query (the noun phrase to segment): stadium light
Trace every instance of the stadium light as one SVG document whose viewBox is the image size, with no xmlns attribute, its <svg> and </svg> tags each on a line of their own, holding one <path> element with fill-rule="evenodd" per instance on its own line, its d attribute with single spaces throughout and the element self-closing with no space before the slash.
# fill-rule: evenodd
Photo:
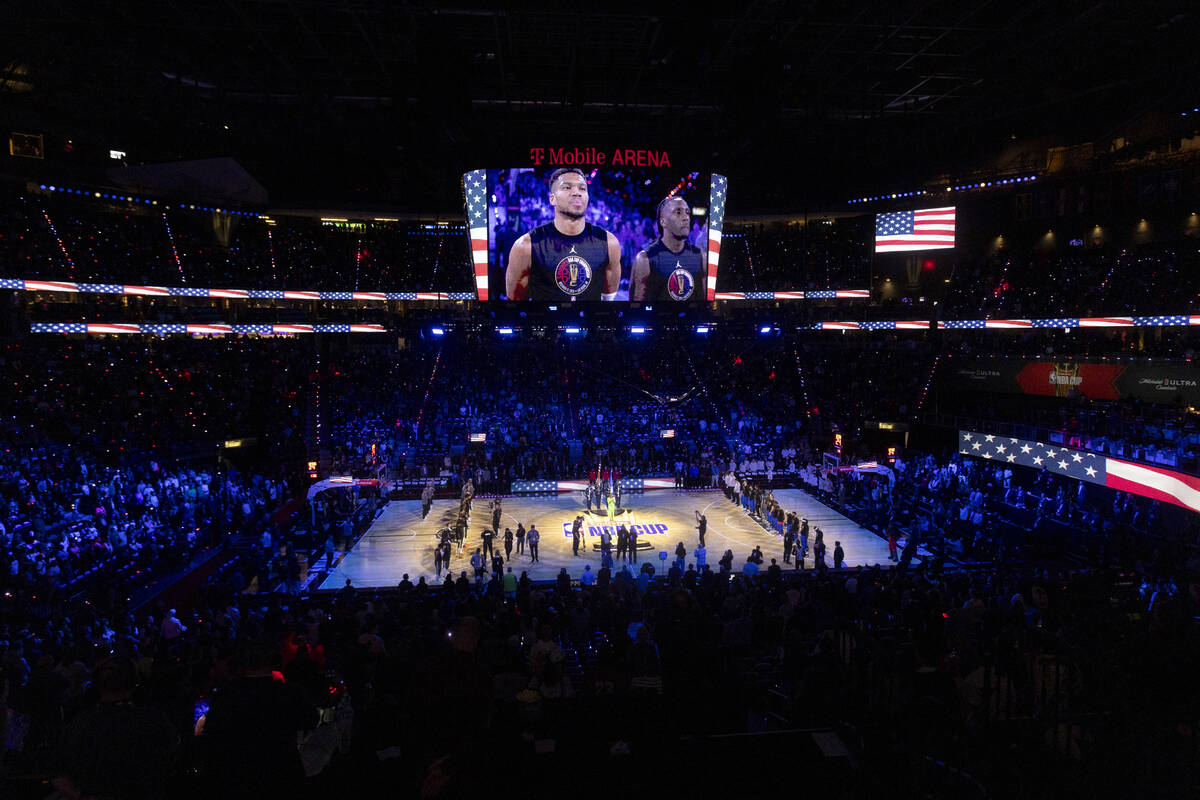
<svg viewBox="0 0 1200 800">
<path fill-rule="evenodd" d="M 565 327 L 565 333 L 570 334 L 576 334 L 580 333 L 580 328 L 576 327 Z"/>
<path fill-rule="evenodd" d="M 434 327 L 430 329 L 433 336 L 440 336 L 444 335 L 444 329 L 439 327 Z"/>
<path fill-rule="evenodd" d="M 643 327 L 631 327 L 631 333 L 635 335 L 640 335 L 645 333 L 646 329 Z"/>
<path fill-rule="evenodd" d="M 772 329 L 770 326 L 762 326 L 760 329 L 760 334 L 767 334 L 771 333 Z"/>
<path fill-rule="evenodd" d="M 708 326 L 697 326 L 695 330 L 696 334 L 707 334 L 710 330 Z"/>
<path fill-rule="evenodd" d="M 513 328 L 509 327 L 500 327 L 497 332 L 501 335 L 511 335 L 514 333 Z"/>
</svg>

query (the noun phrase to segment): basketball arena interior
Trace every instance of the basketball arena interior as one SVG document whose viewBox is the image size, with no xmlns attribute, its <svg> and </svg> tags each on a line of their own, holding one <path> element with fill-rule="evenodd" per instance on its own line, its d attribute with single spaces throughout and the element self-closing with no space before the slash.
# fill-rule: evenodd
<svg viewBox="0 0 1200 800">
<path fill-rule="evenodd" d="M 931 798 L 1195 797 L 1200 788 L 1200 185 L 1200 10 L 1192 3 L 896 2 L 491 7 L 354 0 L 237 0 L 136 5 L 58 0 L 11 9 L 0 37 L 0 695 L 0 797 L 26 799 L 588 796 Z"/>
</svg>

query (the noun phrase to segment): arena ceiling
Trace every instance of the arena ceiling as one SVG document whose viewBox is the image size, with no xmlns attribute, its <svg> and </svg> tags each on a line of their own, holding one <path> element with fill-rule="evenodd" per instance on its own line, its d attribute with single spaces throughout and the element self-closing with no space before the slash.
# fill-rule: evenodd
<svg viewBox="0 0 1200 800">
<path fill-rule="evenodd" d="M 1010 142 L 1101 140 L 1146 117 L 1196 105 L 1197 7 L 1189 2 L 947 2 L 752 2 L 679 6 L 613 1 L 578 12 L 559 2 L 534 11 L 367 0 L 235 0 L 144 3 L 47 0 L 23 5 L 17 24 L 0 26 L 9 61 L 0 79 L 0 118 L 13 128 L 34 126 L 109 142 L 139 160 L 234 155 L 279 198 L 454 203 L 457 195 L 446 179 L 465 168 L 514 161 L 532 145 L 586 145 L 663 148 L 688 165 L 726 170 L 761 207 L 798 204 L 970 168 Z"/>
</svg>

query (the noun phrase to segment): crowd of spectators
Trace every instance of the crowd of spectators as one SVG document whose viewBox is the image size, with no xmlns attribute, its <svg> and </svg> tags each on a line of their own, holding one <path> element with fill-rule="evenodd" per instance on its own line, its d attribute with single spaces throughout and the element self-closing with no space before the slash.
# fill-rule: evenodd
<svg viewBox="0 0 1200 800">
<path fill-rule="evenodd" d="M 750 225 L 728 226 L 723 234 L 718 286 L 721 291 L 783 291 L 868 288 L 872 281 L 873 226 L 868 218 L 856 217 L 836 220 L 816 219 L 803 223 L 770 223 Z"/>
<path fill-rule="evenodd" d="M 577 477 L 601 461 L 620 466 L 627 476 L 668 474 L 676 457 L 693 457 L 720 442 L 720 421 L 711 407 L 707 407 L 687 357 L 670 347 L 647 347 L 615 357 L 603 343 L 563 341 L 558 344 L 539 343 L 447 342 L 442 353 L 446 368 L 439 373 L 422 426 L 422 452 L 432 454 L 437 462 L 425 465 L 439 471 L 455 445 L 467 445 L 471 433 L 485 433 L 488 441 L 470 451 L 494 479 Z M 663 430 L 676 431 L 674 438 L 662 438 Z"/>
<path fill-rule="evenodd" d="M 940 393 L 936 404 L 938 417 L 961 427 L 990 432 L 998 425 L 1005 425 L 1019 438 L 1036 439 L 1122 458 L 1158 464 L 1195 474 L 1200 468 L 1200 433 L 1195 412 L 1188 407 L 1137 400 L 1093 400 L 1085 397 L 1047 398 L 1017 395 L 1007 397 L 991 394 L 982 397 L 977 394 L 947 390 Z"/>
<path fill-rule="evenodd" d="M 4 431 L 0 464 L 0 532 L 6 588 L 31 596 L 117 589 L 103 582 L 117 579 L 134 588 L 180 568 L 202 549 L 221 546 L 239 534 L 267 528 L 267 516 L 287 498 L 288 485 L 279 479 L 211 465 L 170 466 L 132 454 L 121 462 L 95 454 L 84 446 L 53 443 L 32 429 Z M 139 571 L 140 579 L 128 574 L 131 566 Z"/>
<path fill-rule="evenodd" d="M 1200 525 L 1181 509 L 1053 475 L 954 455 L 902 453 L 891 471 L 823 473 L 818 459 L 843 432 L 846 462 L 880 455 L 864 423 L 916 419 L 941 355 L 1164 352 L 1190 358 L 1189 333 L 1029 333 L 985 341 L 976 333 L 742 338 L 715 330 L 708 338 L 666 329 L 636 344 L 607 335 L 504 341 L 475 333 L 394 345 L 242 339 L 28 339 L 1 345 L 0 419 L 0 722 L 0 790 L 20 789 L 12 774 L 49 778 L 65 797 L 302 796 L 393 787 L 401 794 L 468 796 L 502 788 L 501 763 L 535 796 L 577 786 L 580 763 L 599 763 L 600 781 L 647 794 L 668 770 L 675 790 L 743 796 L 778 792 L 739 771 L 677 768 L 705 755 L 704 736 L 769 729 L 836 729 L 872 767 L 840 787 L 856 796 L 881 792 L 1009 796 L 1134 793 L 1155 796 L 1196 783 L 1200 698 L 1194 687 Z M 291 540 L 272 535 L 270 515 L 300 491 L 299 464 L 317 452 L 325 474 L 385 467 L 392 476 L 460 481 L 503 493 L 516 478 L 582 478 L 601 461 L 628 476 L 674 474 L 689 489 L 721 474 L 775 520 L 769 485 L 793 474 L 823 499 L 892 539 L 898 531 L 931 556 L 872 568 L 785 572 L 680 563 L 666 575 L 618 564 L 576 584 L 568 574 L 547 587 L 511 573 L 376 591 L 302 597 Z M 196 211 L 117 209 L 83 200 L 35 195 L 2 204 L 0 249 L 15 276 L 136 283 L 348 289 L 468 288 L 466 234 L 384 223 L 353 229 L 243 218 L 223 232 Z M 1003 256 L 960 267 L 949 284 L 950 311 L 965 316 L 1183 312 L 1196 293 L 1194 253 L 1160 249 L 1118 254 L 1099 252 L 1022 264 Z M 855 220 L 731 231 L 721 273 L 744 289 L 858 288 L 869 275 L 868 231 Z M 946 411 L 1061 430 L 1067 444 L 1134 457 L 1152 447 L 1194 459 L 1198 436 L 1191 412 L 1168 406 L 1061 399 L 1015 408 L 956 400 Z M 205 585 L 139 606 L 132 599 L 149 584 L 222 547 L 229 557 Z M 344 493 L 311 510 L 316 537 L 349 544 L 356 512 Z M 652 236 L 647 220 L 610 195 L 637 188 L 608 184 L 593 199 L 593 214 L 622 216 L 622 243 Z M 825 760 L 762 738 L 763 752 L 816 777 Z M 245 468 L 218 456 L 217 443 L 237 439 L 260 448 Z M 1034 757 L 1085 765 L 1056 781 L 1029 765 Z M 283 582 L 288 597 L 247 593 L 254 576 L 266 592 Z M 234 558 L 233 542 L 248 539 L 254 552 Z"/>
<path fill-rule="evenodd" d="M 549 587 L 502 575 L 369 593 L 348 588 L 334 597 L 264 597 L 243 593 L 255 573 L 271 588 L 286 570 L 263 573 L 256 553 L 174 607 L 158 601 L 134 610 L 126 589 L 184 563 L 200 549 L 268 528 L 267 515 L 296 490 L 286 476 L 154 458 L 239 429 L 262 432 L 272 450 L 309 434 L 309 420 L 321 423 L 320 445 L 339 471 L 368 460 L 371 445 L 392 470 L 490 477 L 581 477 L 603 451 L 628 474 L 671 474 L 701 464 L 741 475 L 748 487 L 775 473 L 807 474 L 834 429 L 856 431 L 864 420 L 911 417 L 933 362 L 933 344 L 924 339 L 817 343 L 715 336 L 703 342 L 666 338 L 619 354 L 602 337 L 531 344 L 446 336 L 397 350 L 379 345 L 305 352 L 294 341 L 60 341 L 56 360 L 36 341 L 5 356 L 19 385 L 5 389 L 13 416 L 1 448 L 0 512 L 9 596 L 1 600 L 0 661 L 7 693 L 10 764 L 88 794 L 177 791 L 267 795 L 389 782 L 414 791 L 476 793 L 495 779 L 472 748 L 504 740 L 507 763 L 535 768 L 549 741 L 569 765 L 598 752 L 609 760 L 644 753 L 661 765 L 663 742 L 688 734 L 745 732 L 748 719 L 774 719 L 781 728 L 852 726 L 863 754 L 898 780 L 924 786 L 930 775 L 895 766 L 931 756 L 982 782 L 1012 792 L 1023 780 L 992 748 L 997 735 L 1028 744 L 1007 722 L 1035 720 L 1048 733 L 1083 714 L 1086 763 L 1103 766 L 1111 755 L 1096 724 L 1138 726 L 1151 764 L 1139 780 L 1173 782 L 1192 767 L 1174 754 L 1191 742 L 1195 695 L 1184 680 L 1195 646 L 1190 627 L 1200 589 L 1186 579 L 1197 526 L 1147 500 L 957 456 L 902 455 L 894 474 L 844 473 L 814 483 L 814 492 L 883 532 L 894 526 L 934 554 L 918 567 L 792 572 L 685 568 L 666 576 L 606 567 L 577 589 L 569 576 Z M 103 421 L 170 404 L 169 385 L 188 385 L 197 425 L 101 436 Z M 131 700 L 148 732 L 135 749 L 112 752 L 96 720 Z M 1053 556 L 1053 574 L 1027 568 L 1030 547 L 1062 527 L 1083 535 L 1083 562 Z M 73 580 L 109 559 L 146 572 L 91 587 Z M 260 373 L 272 376 L 271 398 L 295 394 L 287 415 L 255 388 Z M 105 367 L 121 372 L 132 393 L 104 384 Z M 1138 666 L 1145 651 L 1163 657 L 1153 676 Z M 633 767 L 633 786 L 654 783 L 654 770 Z M 976 571 L 946 573 L 946 563 L 987 564 Z M 470 432 L 488 432 L 488 444 L 471 446 Z M 1126 696 L 1114 690 L 1134 677 L 1141 682 Z M 69 413 L 77 429 L 55 427 L 54 420 Z M 261 551 L 290 548 L 269 535 Z"/>
<path fill-rule="evenodd" d="M 1147 245 L 1129 249 L 1082 250 L 1077 252 L 1018 254 L 1003 252 L 963 260 L 955 266 L 947 288 L 946 314 L 966 318 L 985 317 L 1091 317 L 1112 314 L 1135 315 L 1188 314 L 1200 289 L 1200 281 L 1196 278 L 1200 255 L 1193 245 L 1166 245 Z"/>
<path fill-rule="evenodd" d="M 636 787 L 654 784 L 665 764 L 686 754 L 677 737 L 746 732 L 747 719 L 775 719 L 774 728 L 837 728 L 894 791 L 958 780 L 1024 796 L 1046 796 L 1063 787 L 1039 768 L 1035 792 L 1028 759 L 1075 758 L 1102 772 L 1088 777 L 1088 786 L 1167 786 L 1191 776 L 1196 698 L 1189 669 L 1196 656 L 1192 628 L 1200 587 L 1173 576 L 1103 570 L 945 572 L 927 565 L 916 570 L 876 568 L 728 577 L 710 569 L 650 582 L 626 569 L 603 570 L 589 585 L 451 581 L 439 590 L 403 581 L 396 590 L 296 599 L 250 597 L 214 582 L 181 614 L 162 605 L 106 618 L 100 603 L 58 620 L 20 627 L 10 620 L 0 656 L 22 748 L 8 756 L 93 795 L 132 791 L 127 781 L 149 781 L 161 791 L 217 791 L 256 796 L 359 789 L 386 781 L 403 793 L 461 797 L 494 784 L 491 758 L 521 772 L 526 788 L 549 791 L 585 758 L 611 764 L 595 781 Z M 159 734 L 120 748 L 98 736 L 93 716 L 114 700 L 97 696 L 115 662 L 130 671 L 122 700 L 156 716 Z M 1127 735 L 1111 741 L 1104 734 L 1124 726 L 1149 740 L 1131 747 L 1152 760 L 1146 768 L 1120 773 L 1110 761 L 1131 748 Z M 743 778 L 718 772 L 674 777 L 680 788 L 736 787 Z M 933 777 L 913 764 L 929 757 L 951 768 Z M 1074 724 L 1068 746 L 1056 750 L 1054 735 L 1066 723 Z M 1027 752 L 1018 765 L 998 740 Z M 775 756 L 774 737 L 756 744 Z M 860 775 L 856 792 L 878 784 Z"/>
<path fill-rule="evenodd" d="M 814 464 L 803 477 L 812 490 L 865 524 L 886 535 L 892 527 L 903 539 L 916 541 L 936 555 L 963 563 L 1010 563 L 1045 557 L 1065 559 L 1072 553 L 1107 566 L 1141 561 L 1165 570 L 1173 559 L 1191 569 L 1200 567 L 1200 525 L 1192 514 L 1149 498 L 1090 485 L 1045 471 L 1034 471 L 957 455 L 937 456 L 912 452 L 897 460 L 890 477 L 871 472 L 852 472 L 824 476 Z"/>
<path fill-rule="evenodd" d="M 11 379 L 0 383 L 0 400 L 12 422 L 91 449 L 118 461 L 123 454 L 150 453 L 163 460 L 200 454 L 215 456 L 218 442 L 252 437 L 269 446 L 281 463 L 303 456 L 309 381 L 315 362 L 314 353 L 295 342 L 228 338 L 201 341 L 184 338 L 87 339 L 67 341 L 54 337 L 32 337 L 0 345 L 0 364 Z"/>
<path fill-rule="evenodd" d="M 419 469 L 419 477 L 443 477 L 461 481 L 471 469 L 480 488 L 490 492 L 516 479 L 576 479 L 600 462 L 619 467 L 627 477 L 674 474 L 680 463 L 709 475 L 714 466 L 723 471 L 727 464 L 795 473 L 816 451 L 831 447 L 833 431 L 859 429 L 862 420 L 899 420 L 913 417 L 931 362 L 928 345 L 917 339 L 900 339 L 879 350 L 863 339 L 823 346 L 780 339 L 746 341 L 718 336 L 702 341 L 686 332 L 658 332 L 652 340 L 632 346 L 596 336 L 555 341 L 505 341 L 483 336 L 446 337 L 445 342 L 414 344 L 407 353 L 360 355 L 324 375 L 333 415 L 331 444 L 355 456 L 349 466 L 363 465 L 373 443 L 396 475 Z M 485 434 L 485 442 L 471 444 L 472 434 Z"/>
<path fill-rule="evenodd" d="M 281 216 L 269 223 L 257 217 L 225 216 L 173 206 L 114 206 L 89 198 L 35 195 L 5 196 L 0 213 L 0 248 L 9 277 L 145 285 L 345 291 L 468 291 L 472 289 L 468 236 L 464 228 L 405 222 L 370 222 L 326 225 L 315 219 Z"/>
</svg>

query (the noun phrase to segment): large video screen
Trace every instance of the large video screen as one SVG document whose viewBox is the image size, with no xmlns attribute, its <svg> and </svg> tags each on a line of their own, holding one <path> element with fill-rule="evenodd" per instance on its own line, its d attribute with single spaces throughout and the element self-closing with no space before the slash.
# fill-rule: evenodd
<svg viewBox="0 0 1200 800">
<path fill-rule="evenodd" d="M 673 172 L 665 169 L 613 168 L 530 167 L 494 170 L 476 170 L 463 176 L 479 299 L 565 303 L 601 301 L 697 305 L 709 300 L 714 289 L 726 182 L 723 176 Z"/>
<path fill-rule="evenodd" d="M 875 253 L 914 251 L 937 249 L 952 249 L 955 245 L 956 207 L 943 207 L 877 214 L 876 219 Z"/>
</svg>

